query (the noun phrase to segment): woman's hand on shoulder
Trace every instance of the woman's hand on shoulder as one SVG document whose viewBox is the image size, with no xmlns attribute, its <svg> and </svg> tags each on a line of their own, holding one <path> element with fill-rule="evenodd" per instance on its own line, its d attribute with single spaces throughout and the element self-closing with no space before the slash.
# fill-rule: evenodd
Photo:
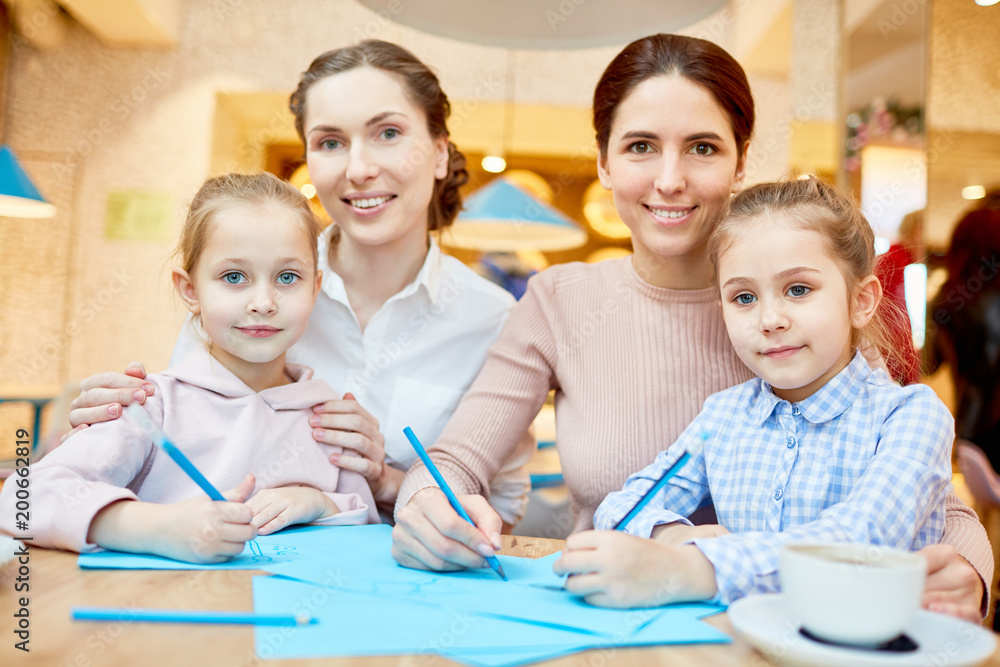
<svg viewBox="0 0 1000 667">
<path fill-rule="evenodd" d="M 328 496 L 317 489 L 309 486 L 292 486 L 263 489 L 244 503 L 253 511 L 252 525 L 256 528 L 259 535 L 269 535 L 291 525 L 310 522 L 341 512 L 336 505 Z"/>
<path fill-rule="evenodd" d="M 143 365 L 138 362 L 131 362 L 123 373 L 109 372 L 93 375 L 83 380 L 80 385 L 80 395 L 71 402 L 70 423 L 73 429 L 61 437 L 61 442 L 77 431 L 96 423 L 113 420 L 121 416 L 123 407 L 134 403 L 143 404 L 147 396 L 152 395 L 155 387 L 150 383 L 145 381 L 146 375 Z"/>
<path fill-rule="evenodd" d="M 404 473 L 388 465 L 385 461 L 385 440 L 379 429 L 379 423 L 357 400 L 351 393 L 346 393 L 341 400 L 328 401 L 313 408 L 315 414 L 310 419 L 310 425 L 314 427 L 313 436 L 317 442 L 341 447 L 346 451 L 331 455 L 330 459 L 333 464 L 343 469 L 359 473 L 367 479 L 373 495 L 377 503 L 384 506 L 394 504 Z"/>
<path fill-rule="evenodd" d="M 401 565 L 412 568 L 439 571 L 482 568 L 488 566 L 485 557 L 494 555 L 502 545 L 500 535 L 502 520 L 484 497 L 476 495 L 459 496 L 458 500 L 476 526 L 471 525 L 456 513 L 441 490 L 435 487 L 428 487 L 416 493 L 398 513 L 392 535 L 392 556 Z"/>
<path fill-rule="evenodd" d="M 582 596 L 588 603 L 603 607 L 625 608 L 658 606 L 672 602 L 710 599 L 716 592 L 714 567 L 694 545 L 672 545 L 631 535 L 618 531 L 590 531 L 572 534 L 567 540 L 566 549 L 554 565 L 555 574 L 569 575 L 565 587 L 571 593 Z"/>
</svg>

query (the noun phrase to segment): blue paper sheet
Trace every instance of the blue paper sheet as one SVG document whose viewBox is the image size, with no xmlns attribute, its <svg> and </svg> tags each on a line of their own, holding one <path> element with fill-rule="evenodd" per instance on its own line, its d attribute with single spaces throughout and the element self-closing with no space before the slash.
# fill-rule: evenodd
<svg viewBox="0 0 1000 667">
<path fill-rule="evenodd" d="M 554 645 L 530 647 L 502 644 L 491 647 L 457 647 L 445 650 L 442 654 L 451 659 L 475 667 L 514 667 L 539 661 L 553 659 L 585 650 L 595 650 L 595 657 L 604 652 L 613 652 L 620 648 L 685 643 L 731 643 L 731 637 L 699 620 L 723 611 L 724 607 L 703 603 L 689 603 L 667 606 L 661 615 L 630 636 L 619 637 L 610 641 L 597 636 L 585 642 L 571 642 L 561 646 Z"/>
<path fill-rule="evenodd" d="M 100 551 L 79 555 L 78 566 L 84 568 L 188 570 L 219 569 L 256 570 L 268 564 L 290 562 L 311 557 L 335 558 L 356 551 L 388 550 L 391 539 L 391 527 L 386 525 L 343 527 L 317 526 L 297 526 L 248 542 L 241 554 L 225 562 L 216 564 L 195 564 L 156 556 L 109 551 Z"/>
<path fill-rule="evenodd" d="M 494 647 L 502 637 L 517 637 L 517 643 L 549 645 L 563 645 L 589 639 L 587 634 L 476 614 L 465 610 L 442 607 L 325 587 L 279 577 L 253 577 L 254 610 L 259 613 L 309 613 L 320 622 L 309 626 L 255 629 L 257 656 L 264 658 L 347 657 L 352 656 L 437 653 L 454 647 L 473 648 Z"/>
<path fill-rule="evenodd" d="M 604 646 L 619 647 L 633 644 L 629 637 L 613 638 L 481 614 L 466 610 L 337 589 L 279 577 L 254 577 L 254 609 L 259 613 L 309 613 L 319 620 L 317 625 L 288 628 L 255 628 L 256 654 L 262 658 L 348 657 L 356 656 L 439 653 L 468 664 L 498 667 L 502 665 L 511 666 Z M 643 635 L 644 644 L 656 635 L 658 643 L 729 641 L 729 637 L 696 619 L 719 610 L 709 605 L 683 605 L 666 609 L 670 622 L 648 624 L 656 632 Z M 660 613 L 656 619 L 668 617 Z"/>
<path fill-rule="evenodd" d="M 276 562 L 263 565 L 262 570 L 290 578 L 333 586 L 338 589 L 438 605 L 558 627 L 601 634 L 609 638 L 631 633 L 660 614 L 662 609 L 642 611 L 597 608 L 561 589 L 562 579 L 552 572 L 552 562 L 559 556 L 555 554 L 537 560 L 504 556 L 498 556 L 509 578 L 504 582 L 490 569 L 440 573 L 408 569 L 400 566 L 392 560 L 388 542 L 380 548 L 361 549 L 332 558 L 304 558 L 289 562 Z"/>
</svg>

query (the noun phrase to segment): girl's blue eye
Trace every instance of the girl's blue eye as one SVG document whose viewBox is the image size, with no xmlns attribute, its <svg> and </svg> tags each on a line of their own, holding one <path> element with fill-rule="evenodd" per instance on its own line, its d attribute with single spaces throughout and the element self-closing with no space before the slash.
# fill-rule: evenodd
<svg viewBox="0 0 1000 667">
<path fill-rule="evenodd" d="M 803 285 L 795 285 L 790 287 L 788 291 L 789 296 L 798 297 L 804 296 L 812 290 L 810 288 Z"/>
<path fill-rule="evenodd" d="M 704 143 L 698 143 L 692 147 L 691 152 L 698 155 L 711 155 L 716 152 L 716 148 L 710 144 Z"/>
<path fill-rule="evenodd" d="M 736 296 L 733 300 L 737 303 L 741 305 L 749 305 L 756 301 L 756 297 L 752 294 L 746 293 L 741 293 Z"/>
<path fill-rule="evenodd" d="M 223 279 L 226 283 L 234 285 L 244 282 L 244 278 L 242 274 L 238 272 L 229 272 L 223 275 Z"/>
<path fill-rule="evenodd" d="M 288 285 L 293 283 L 299 278 L 296 274 L 289 272 L 285 272 L 278 275 L 278 282 L 283 285 Z"/>
<path fill-rule="evenodd" d="M 397 137 L 400 133 L 399 129 L 393 128 L 387 128 L 382 132 L 382 136 L 387 139 L 393 139 Z"/>
<path fill-rule="evenodd" d="M 335 139 L 325 139 L 320 142 L 320 148 L 326 150 L 334 150 L 340 146 L 340 142 Z"/>
</svg>

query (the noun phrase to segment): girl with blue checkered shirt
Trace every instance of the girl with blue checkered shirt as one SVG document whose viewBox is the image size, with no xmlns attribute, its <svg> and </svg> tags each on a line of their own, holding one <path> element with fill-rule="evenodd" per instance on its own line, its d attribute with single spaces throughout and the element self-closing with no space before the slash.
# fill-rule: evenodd
<svg viewBox="0 0 1000 667">
<path fill-rule="evenodd" d="M 778 591 L 779 547 L 792 540 L 855 542 L 916 550 L 941 540 L 951 474 L 952 416 L 930 388 L 919 384 L 901 387 L 888 377 L 883 360 L 895 353 L 886 343 L 890 315 L 875 274 L 874 231 L 852 200 L 820 180 L 810 179 L 756 185 L 739 193 L 709 242 L 728 333 L 741 360 L 760 377 L 708 397 L 699 415 L 671 446 L 602 502 L 594 517 L 595 530 L 571 536 L 555 571 L 570 574 L 566 587 L 596 605 L 648 606 L 683 600 L 710 600 L 727 604 L 747 594 Z M 692 458 L 623 530 L 636 537 L 608 532 L 689 448 Z M 685 517 L 711 501 L 715 506 L 720 526 L 709 530 L 692 527 Z M 655 537 L 655 550 L 642 539 Z"/>
</svg>

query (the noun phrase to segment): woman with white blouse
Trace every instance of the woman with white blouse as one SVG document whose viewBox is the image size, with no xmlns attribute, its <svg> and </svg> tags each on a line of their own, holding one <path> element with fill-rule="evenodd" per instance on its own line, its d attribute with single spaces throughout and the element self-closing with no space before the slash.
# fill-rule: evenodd
<svg viewBox="0 0 1000 667">
<path fill-rule="evenodd" d="M 350 454 L 336 457 L 335 464 L 366 476 L 379 507 L 392 510 L 404 472 L 417 457 L 401 431 L 406 426 L 433 443 L 484 363 L 487 349 L 496 339 L 515 301 L 511 295 L 443 252 L 429 233 L 451 225 L 461 207 L 460 187 L 467 181 L 465 158 L 449 140 L 446 120 L 451 107 L 435 75 L 409 51 L 388 42 L 370 40 L 319 55 L 302 76 L 289 104 L 305 147 L 309 175 L 323 206 L 334 222 L 320 238 L 321 291 L 303 338 L 289 350 L 288 360 L 314 368 L 316 376 L 345 394 L 343 398 L 317 407 L 311 421 L 316 441 L 344 447 Z M 132 365 L 125 374 L 103 373 L 84 380 L 70 416 L 75 428 L 121 416 L 122 406 L 143 401 L 152 390 L 140 365 Z M 527 433 L 491 483 L 493 506 L 506 524 L 515 525 L 524 514 L 529 483 L 524 466 L 534 450 L 533 440 Z M 198 334 L 185 327 L 174 353 L 175 358 L 193 345 Z"/>
</svg>

